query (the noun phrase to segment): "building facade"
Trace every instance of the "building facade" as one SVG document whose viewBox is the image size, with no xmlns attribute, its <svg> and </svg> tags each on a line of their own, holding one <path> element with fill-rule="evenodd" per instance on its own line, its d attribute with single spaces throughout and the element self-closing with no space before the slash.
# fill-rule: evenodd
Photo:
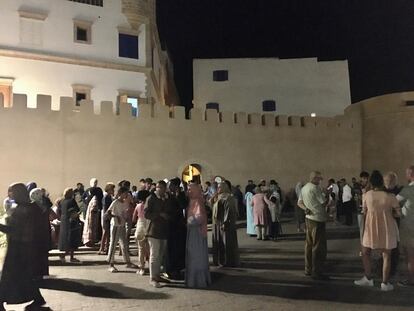
<svg viewBox="0 0 414 311">
<path fill-rule="evenodd" d="M 29 107 L 35 107 L 37 94 L 51 94 L 52 109 L 58 110 L 61 96 L 74 97 L 74 105 L 80 105 L 82 100 L 90 100 L 96 103 L 103 101 L 111 101 L 117 104 L 129 103 L 136 108 L 141 104 L 154 103 L 176 105 L 178 101 L 172 77 L 172 67 L 167 53 L 161 49 L 155 14 L 155 0 L 3 0 L 0 15 L 0 57 L 0 92 L 5 106 L 13 106 L 13 94 L 27 94 Z M 95 113 L 99 113 L 100 104 L 94 106 Z"/>
<path fill-rule="evenodd" d="M 342 114 L 346 106 L 351 105 L 348 65 L 348 61 L 319 61 L 315 58 L 293 59 L 263 58 L 241 58 L 239 59 L 195 59 L 193 63 L 194 107 L 205 109 L 215 109 L 221 111 L 243 111 L 249 113 L 261 113 L 266 112 L 287 115 L 301 115 L 332 116 Z"/>
</svg>

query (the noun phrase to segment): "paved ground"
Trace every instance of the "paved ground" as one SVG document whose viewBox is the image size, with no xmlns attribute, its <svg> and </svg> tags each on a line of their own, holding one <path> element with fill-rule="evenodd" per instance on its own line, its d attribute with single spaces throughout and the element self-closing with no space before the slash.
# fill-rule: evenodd
<svg viewBox="0 0 414 311">
<path fill-rule="evenodd" d="M 55 256 L 51 257 L 51 273 L 54 279 L 46 280 L 42 291 L 51 308 L 57 310 L 198 310 L 312 310 L 322 311 L 327 310 L 414 310 L 414 290 L 406 288 L 398 288 L 393 292 L 382 293 L 379 289 L 379 277 L 374 288 L 355 288 L 351 281 L 361 276 L 362 270 L 360 259 L 357 255 L 358 245 L 358 234 L 355 228 L 351 229 L 340 226 L 330 226 L 328 247 L 329 251 L 327 267 L 334 280 L 327 282 L 315 282 L 303 275 L 303 235 L 296 234 L 294 225 L 286 222 L 284 229 L 286 236 L 278 242 L 258 241 L 245 235 L 243 229 L 238 230 L 242 264 L 240 268 L 235 269 L 223 268 L 212 268 L 213 285 L 208 290 L 198 290 L 186 289 L 182 283 L 171 283 L 158 290 L 148 285 L 148 276 L 138 276 L 133 269 L 122 268 L 122 272 L 115 274 L 109 273 L 103 256 L 99 256 L 89 250 L 81 250 L 78 257 L 83 263 L 79 265 L 61 265 Z M 7 310 L 22 310 L 22 306 L 8 306 Z"/>
</svg>

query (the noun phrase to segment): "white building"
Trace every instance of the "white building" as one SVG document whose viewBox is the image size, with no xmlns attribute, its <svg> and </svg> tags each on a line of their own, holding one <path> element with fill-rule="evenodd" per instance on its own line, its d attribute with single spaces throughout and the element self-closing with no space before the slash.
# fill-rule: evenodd
<svg viewBox="0 0 414 311">
<path fill-rule="evenodd" d="M 175 88 L 172 81 L 172 70 L 167 53 L 161 50 L 155 17 L 155 0 L 2 0 L 0 14 L 0 92 L 5 106 L 12 106 L 12 93 L 28 94 L 28 106 L 35 107 L 37 94 L 45 94 L 52 95 L 52 109 L 59 110 L 59 101 L 61 96 L 75 97 L 78 105 L 82 99 L 92 100 L 95 104 L 95 112 L 99 112 L 100 101 L 127 102 L 132 104 L 147 103 L 150 99 L 154 102 L 164 104 L 177 104 Z"/>
<path fill-rule="evenodd" d="M 319 61 L 315 58 L 293 59 L 263 58 L 243 58 L 239 59 L 197 59 L 193 60 L 194 107 L 203 109 L 210 108 L 222 111 L 241 111 L 252 113 L 272 112 L 283 115 L 306 115 L 331 116 L 343 114 L 344 108 L 351 104 L 348 65 L 348 61 Z"/>
</svg>

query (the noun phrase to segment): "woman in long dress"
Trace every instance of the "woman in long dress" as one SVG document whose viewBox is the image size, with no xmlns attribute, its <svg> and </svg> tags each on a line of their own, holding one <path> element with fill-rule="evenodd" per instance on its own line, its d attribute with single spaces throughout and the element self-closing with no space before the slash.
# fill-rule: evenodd
<svg viewBox="0 0 414 311">
<path fill-rule="evenodd" d="M 246 193 L 244 198 L 246 207 L 246 233 L 251 236 L 256 235 L 255 228 L 253 211 L 252 200 L 254 194 L 254 190 L 255 186 L 253 185 L 247 185 L 246 189 Z"/>
<path fill-rule="evenodd" d="M 267 199 L 263 191 L 260 187 L 256 187 L 255 192 L 257 193 L 253 197 L 252 204 L 253 208 L 254 220 L 255 227 L 257 235 L 257 240 L 265 240 L 268 232 L 268 228 L 271 221 L 270 219 L 270 213 L 268 208 Z"/>
<path fill-rule="evenodd" d="M 99 210 L 98 197 L 96 193 L 97 188 L 93 188 L 90 190 L 92 197 L 90 201 L 89 201 L 85 218 L 84 226 L 83 231 L 83 242 L 85 246 L 89 247 L 93 247 L 96 243 L 98 234 L 99 214 Z"/>
<path fill-rule="evenodd" d="M 8 225 L 0 225 L 0 230 L 7 233 L 8 237 L 8 245 L 7 252 L 2 271 L 0 286 L 0 311 L 5 309 L 2 303 L 18 304 L 27 302 L 33 300 L 31 304 L 26 306 L 25 310 L 38 310 L 46 303 L 40 292 L 38 284 L 35 280 L 32 261 L 35 255 L 35 249 L 39 242 L 35 239 L 39 237 L 36 233 L 37 207 L 35 203 L 30 203 L 29 193 L 24 184 L 13 184 L 9 189 L 9 193 L 17 205 L 13 213 L 9 219 Z"/>
<path fill-rule="evenodd" d="M 370 256 L 372 250 L 378 250 L 382 252 L 383 260 L 383 273 L 381 287 L 381 291 L 388 291 L 393 290 L 393 286 L 389 281 L 391 262 L 391 253 L 392 249 L 396 248 L 399 234 L 397 224 L 394 216 L 400 216 L 400 207 L 395 195 L 386 192 L 384 186 L 383 177 L 379 171 L 373 171 L 370 178 L 370 182 L 373 189 L 365 193 L 363 197 L 363 212 L 365 215 L 365 224 L 362 243 L 362 258 L 365 274 L 363 278 L 354 282 L 357 286 L 373 286 L 374 284 L 371 274 L 371 267 Z"/>
<path fill-rule="evenodd" d="M 34 265 L 33 263 L 34 274 L 36 278 L 41 279 L 45 276 L 49 276 L 49 263 L 48 259 L 49 251 L 51 248 L 51 229 L 49 220 L 52 204 L 49 199 L 45 195 L 45 190 L 40 188 L 35 188 L 30 191 L 30 199 L 36 204 L 38 208 L 37 219 L 37 228 L 36 232 L 38 236 L 38 244 L 35 249 L 36 255 L 33 259 Z"/>
<path fill-rule="evenodd" d="M 201 187 L 197 184 L 189 184 L 188 195 L 190 200 L 187 212 L 187 232 L 186 255 L 186 273 L 185 278 L 187 287 L 196 288 L 205 288 L 211 284 L 211 279 L 209 269 L 208 247 L 207 240 L 207 216 Z"/>
<path fill-rule="evenodd" d="M 218 195 L 213 206 L 213 213 L 212 217 L 213 229 L 212 239 L 213 243 L 213 264 L 230 267 L 237 267 L 239 264 L 239 255 L 236 224 L 237 214 L 237 203 L 235 198 L 231 195 L 230 188 L 225 182 L 219 183 L 218 191 Z"/>
<path fill-rule="evenodd" d="M 66 253 L 60 256 L 62 262 L 65 262 L 65 255 L 68 254 L 70 255 L 70 262 L 80 262 L 74 256 L 74 251 L 80 246 L 81 238 L 81 224 L 79 218 L 80 210 L 74 198 L 74 193 L 72 188 L 67 188 L 64 192 L 64 199 L 60 202 L 61 216 L 59 240 L 58 247 L 60 251 L 64 251 Z"/>
</svg>

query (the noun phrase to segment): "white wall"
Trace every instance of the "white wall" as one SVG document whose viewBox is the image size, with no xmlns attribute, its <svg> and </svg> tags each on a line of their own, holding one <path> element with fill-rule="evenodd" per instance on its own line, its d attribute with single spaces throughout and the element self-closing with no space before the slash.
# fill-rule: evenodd
<svg viewBox="0 0 414 311">
<path fill-rule="evenodd" d="M 99 112 L 99 106 L 101 101 L 109 101 L 116 102 L 119 89 L 138 92 L 142 92 L 142 97 L 145 97 L 146 87 L 146 77 L 144 73 L 133 72 L 83 66 L 57 63 L 0 56 L 0 76 L 11 77 L 15 79 L 13 83 L 13 93 L 18 94 L 28 94 L 28 107 L 36 107 L 36 94 L 47 94 L 52 96 L 52 109 L 56 110 L 59 109 L 59 104 L 60 96 L 73 96 L 72 84 L 84 84 L 92 86 L 91 97 L 95 104 L 95 112 Z"/>
<path fill-rule="evenodd" d="M 145 36 L 146 28 L 143 24 L 139 37 L 139 60 L 118 57 L 118 27 L 128 27 L 127 19 L 122 13 L 122 0 L 104 0 L 104 7 L 93 6 L 64 0 L 1 0 L 0 21 L 0 48 L 6 48 L 30 51 L 41 51 L 47 54 L 73 57 L 77 57 L 145 66 Z M 43 33 L 41 45 L 26 45 L 20 43 L 20 19 L 18 10 L 47 13 L 47 17 L 43 22 Z M 92 21 L 92 44 L 75 43 L 73 19 Z"/>
<path fill-rule="evenodd" d="M 195 107 L 204 109 L 208 102 L 219 102 L 221 111 L 229 111 L 262 112 L 262 100 L 276 100 L 276 114 L 297 115 L 309 115 L 314 112 L 319 116 L 330 116 L 342 114 L 345 107 L 351 104 L 348 67 L 347 61 L 340 61 L 318 62 L 316 58 L 294 59 L 260 58 L 256 59 L 250 58 L 243 59 L 194 59 L 193 66 L 194 98 L 193 102 Z M 213 82 L 213 70 L 228 70 L 229 80 L 225 82 Z"/>
</svg>

